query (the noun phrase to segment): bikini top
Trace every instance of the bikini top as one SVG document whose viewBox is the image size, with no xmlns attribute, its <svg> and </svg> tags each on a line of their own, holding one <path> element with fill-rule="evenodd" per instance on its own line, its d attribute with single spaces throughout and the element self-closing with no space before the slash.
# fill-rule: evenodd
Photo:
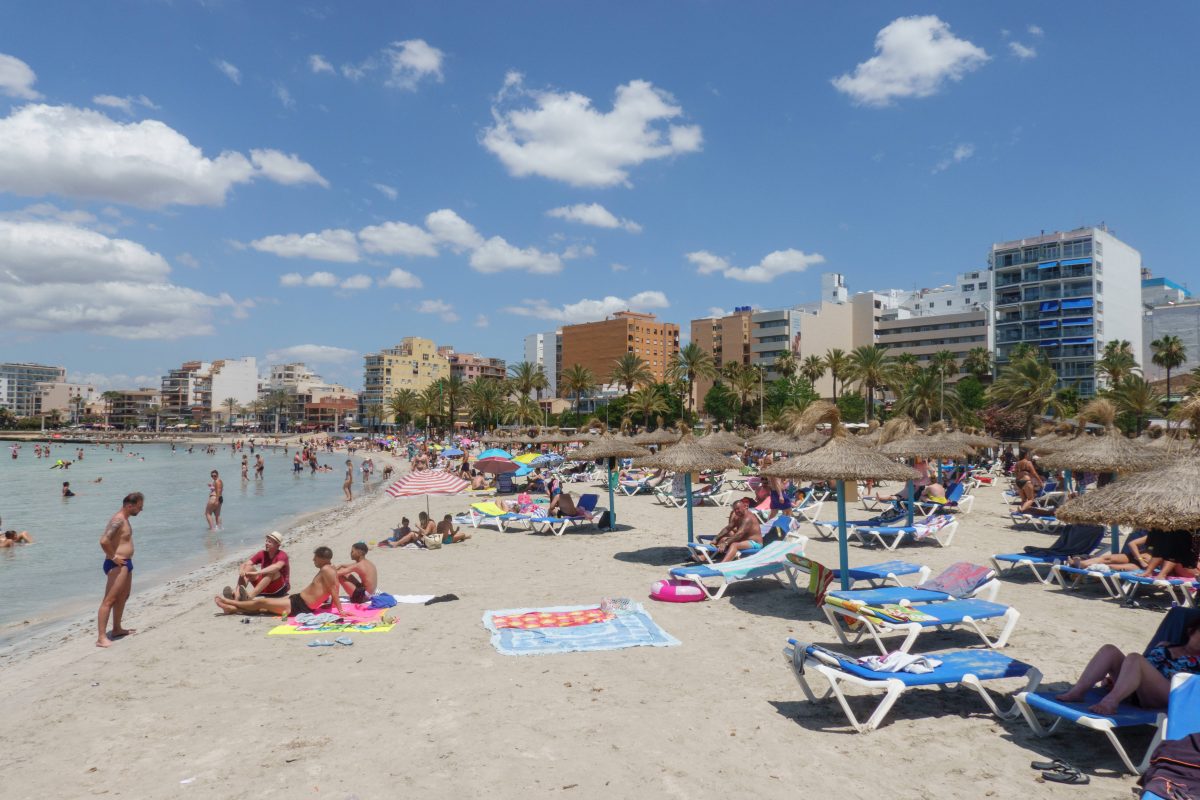
<svg viewBox="0 0 1200 800">
<path fill-rule="evenodd" d="M 1175 657 L 1171 656 L 1169 647 L 1160 646 L 1152 649 L 1147 655 L 1147 661 L 1169 680 L 1176 674 L 1183 673 L 1200 674 L 1200 656 L 1189 655 L 1185 653 Z"/>
</svg>

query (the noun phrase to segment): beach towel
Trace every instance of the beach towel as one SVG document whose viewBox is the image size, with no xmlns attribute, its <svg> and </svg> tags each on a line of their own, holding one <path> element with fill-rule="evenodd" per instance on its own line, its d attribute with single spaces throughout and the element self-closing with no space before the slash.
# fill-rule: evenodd
<svg viewBox="0 0 1200 800">
<path fill-rule="evenodd" d="M 681 644 L 656 625 L 640 604 L 634 603 L 629 612 L 614 615 L 607 621 L 562 627 L 542 628 L 499 628 L 493 622 L 496 617 L 521 617 L 528 614 L 565 613 L 595 610 L 596 606 L 569 606 L 538 609 L 513 609 L 486 611 L 482 619 L 483 625 L 491 634 L 491 644 L 503 655 L 536 655 L 618 649 L 643 646 L 657 647 L 674 646 Z"/>
<path fill-rule="evenodd" d="M 817 562 L 795 553 L 788 553 L 786 557 L 790 562 L 802 570 L 807 571 L 809 575 L 808 590 L 814 597 L 817 605 L 822 605 L 835 575 L 834 571 Z"/>
<path fill-rule="evenodd" d="M 1072 556 L 1080 556 L 1090 554 L 1100 539 L 1104 536 L 1105 532 L 1102 526 L 1095 525 L 1073 524 L 1066 527 L 1049 547 L 1025 546 L 1024 554 L 1055 558 L 1062 558 Z"/>
<path fill-rule="evenodd" d="M 493 625 L 497 628 L 520 628 L 524 629 L 569 627 L 610 621 L 615 615 L 597 607 L 565 612 L 533 612 L 512 616 L 497 616 L 493 618 Z"/>
<path fill-rule="evenodd" d="M 319 633 L 356 632 L 364 633 L 389 631 L 394 625 L 394 619 L 385 616 L 384 608 L 373 608 L 368 604 L 360 604 L 350 603 L 343 600 L 343 613 L 330 612 L 292 617 L 268 631 L 268 635 L 298 635 Z"/>
<path fill-rule="evenodd" d="M 920 584 L 915 588 L 942 592 L 961 599 L 969 596 L 982 585 L 991 579 L 993 573 L 991 569 L 964 561 L 954 563 L 935 578 Z"/>
<path fill-rule="evenodd" d="M 877 672 L 907 672 L 915 674 L 923 674 L 931 672 L 942 664 L 940 660 L 932 657 L 907 653 L 899 651 L 894 651 L 882 656 L 876 655 L 859 658 L 857 663 Z"/>
</svg>

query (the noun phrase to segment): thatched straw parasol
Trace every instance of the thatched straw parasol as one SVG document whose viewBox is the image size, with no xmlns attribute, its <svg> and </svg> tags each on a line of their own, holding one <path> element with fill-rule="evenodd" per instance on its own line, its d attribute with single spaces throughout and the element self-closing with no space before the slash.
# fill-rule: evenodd
<svg viewBox="0 0 1200 800">
<path fill-rule="evenodd" d="M 797 429 L 802 432 L 813 431 L 818 424 L 826 422 L 831 424 L 832 434 L 826 442 L 811 452 L 787 459 L 762 471 L 764 476 L 837 481 L 837 499 L 839 530 L 839 551 L 841 562 L 841 584 L 843 589 L 849 589 L 848 562 L 848 547 L 846 534 L 845 489 L 844 482 L 862 479 L 907 481 L 914 475 L 911 470 L 870 449 L 858 444 L 847 438 L 836 407 L 825 401 L 818 401 L 808 408 L 797 423 Z"/>
<path fill-rule="evenodd" d="M 566 460 L 579 461 L 604 461 L 606 465 L 608 489 L 610 502 L 610 530 L 615 529 L 616 523 L 615 498 L 613 471 L 614 460 L 620 458 L 650 456 L 649 451 L 632 443 L 625 438 L 603 433 L 580 450 L 566 456 Z"/>
<path fill-rule="evenodd" d="M 700 445 L 717 452 L 737 452 L 745 449 L 745 439 L 734 433 L 722 430 L 697 439 Z"/>
<path fill-rule="evenodd" d="M 1200 450 L 1191 449 L 1161 463 L 1157 469 L 1123 475 L 1103 488 L 1092 490 L 1069 500 L 1057 510 L 1056 516 L 1063 521 L 1093 524 L 1128 525 L 1136 528 L 1172 531 L 1189 531 L 1200 528 L 1200 493 L 1189 490 L 1200 483 Z"/>
<path fill-rule="evenodd" d="M 679 441 L 681 437 L 681 433 L 673 432 L 660 428 L 651 432 L 638 434 L 632 437 L 634 442 L 641 445 L 660 445 L 673 444 Z"/>
<path fill-rule="evenodd" d="M 931 459 L 937 460 L 939 467 L 938 480 L 940 484 L 940 463 L 942 459 L 958 459 L 966 456 L 970 449 L 966 445 L 945 435 L 926 435 L 914 433 L 902 438 L 877 447 L 878 452 L 888 456 L 926 460 Z M 907 524 L 912 525 L 914 506 L 913 483 L 911 478 L 906 482 L 907 504 Z"/>
<path fill-rule="evenodd" d="M 781 452 L 796 453 L 805 452 L 811 448 L 808 444 L 786 434 L 775 431 L 764 431 L 747 439 L 747 444 L 753 448 L 770 452 Z"/>
<path fill-rule="evenodd" d="M 677 443 L 664 448 L 660 452 L 638 459 L 638 465 L 669 470 L 684 474 L 684 482 L 687 501 L 687 532 L 689 545 L 694 541 L 694 536 L 691 473 L 712 469 L 726 469 L 741 467 L 741 462 L 715 451 L 689 433 L 685 433 Z"/>
<path fill-rule="evenodd" d="M 866 431 L 855 436 L 855 441 L 859 443 L 873 445 L 878 444 L 879 439 L 882 434 L 882 428 L 878 420 L 872 419 L 869 423 Z"/>
</svg>

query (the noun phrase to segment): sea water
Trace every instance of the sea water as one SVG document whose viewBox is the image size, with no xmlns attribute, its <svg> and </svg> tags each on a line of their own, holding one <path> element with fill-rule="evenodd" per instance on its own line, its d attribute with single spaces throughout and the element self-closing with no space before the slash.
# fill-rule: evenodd
<svg viewBox="0 0 1200 800">
<path fill-rule="evenodd" d="M 261 548 L 265 534 L 277 528 L 287 535 L 286 526 L 299 516 L 342 504 L 346 454 L 319 452 L 318 463 L 332 465 L 333 472 L 291 471 L 296 447 L 256 448 L 265 461 L 264 479 L 254 479 L 254 455 L 245 447 L 250 466 L 248 482 L 240 479 L 241 455 L 225 444 L 216 445 L 216 455 L 207 455 L 203 445 L 183 445 L 127 443 L 121 453 L 114 446 L 54 444 L 51 458 L 35 458 L 31 442 L 22 443 L 17 460 L 10 457 L 11 442 L 0 442 L 0 530 L 28 530 L 36 543 L 0 549 L 0 642 L 26 622 L 45 622 L 99 603 L 105 586 L 99 537 L 127 493 L 139 491 L 145 495 L 144 510 L 132 520 L 135 547 L 134 592 L 165 582 L 207 563 L 249 555 Z M 209 531 L 204 516 L 211 473 L 215 468 L 225 483 L 221 531 Z M 364 491 L 355 458 L 355 497 Z M 61 497 L 62 481 L 69 481 L 75 497 Z M 52 469 L 58 459 L 75 461 L 68 470 Z M 376 472 L 367 491 L 378 491 L 381 482 Z"/>
</svg>

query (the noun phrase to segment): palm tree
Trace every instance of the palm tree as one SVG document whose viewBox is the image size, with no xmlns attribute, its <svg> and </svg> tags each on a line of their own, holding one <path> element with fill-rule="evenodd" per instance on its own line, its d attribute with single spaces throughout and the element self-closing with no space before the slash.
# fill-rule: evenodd
<svg viewBox="0 0 1200 800">
<path fill-rule="evenodd" d="M 428 433 L 432 421 L 435 422 L 441 418 L 445 412 L 446 402 L 445 393 L 436 381 L 424 388 L 418 396 L 418 400 L 415 409 L 417 413 L 425 418 L 425 428 Z"/>
<path fill-rule="evenodd" d="M 486 425 L 495 423 L 502 417 L 505 409 L 507 388 L 502 382 L 490 379 L 480 378 L 466 385 L 464 391 L 466 405 L 471 419 L 478 429 L 483 430 Z"/>
<path fill-rule="evenodd" d="M 530 395 L 538 390 L 538 376 L 541 375 L 541 382 L 545 384 L 545 376 L 541 366 L 527 361 L 523 361 L 508 366 L 508 374 L 514 390 L 519 394 Z"/>
<path fill-rule="evenodd" d="M 563 369 L 561 390 L 575 395 L 576 415 L 580 413 L 582 395 L 590 392 L 594 389 L 596 382 L 593 371 L 577 363 Z"/>
<path fill-rule="evenodd" d="M 987 391 L 986 396 L 989 401 L 1025 416 L 1025 432 L 1030 433 L 1035 418 L 1044 413 L 1054 395 L 1058 379 L 1057 373 L 1043 356 L 1026 356 L 1011 362 L 1002 369 Z"/>
<path fill-rule="evenodd" d="M 838 385 L 839 381 L 843 380 L 849 368 L 849 360 L 844 351 L 838 348 L 834 348 L 827 351 L 824 358 L 825 367 L 829 372 L 833 381 L 833 399 L 836 404 L 838 394 Z"/>
<path fill-rule="evenodd" d="M 744 412 L 750 400 L 757 396 L 761 385 L 759 372 L 755 369 L 740 369 L 730 383 L 730 387 L 739 400 L 739 409 Z"/>
<path fill-rule="evenodd" d="M 669 412 L 669 406 L 665 397 L 663 397 L 659 387 L 652 385 L 644 385 L 628 396 L 628 412 L 636 412 L 643 415 L 646 427 L 649 427 L 651 416 L 658 416 Z"/>
<path fill-rule="evenodd" d="M 777 356 L 773 364 L 774 370 L 784 377 L 789 378 L 796 373 L 799 367 L 795 353 L 788 351 L 784 351 Z"/>
<path fill-rule="evenodd" d="M 1038 352 L 1036 347 L 1032 343 L 1026 342 L 1021 342 L 1013 347 L 1009 354 L 1009 361 L 1013 362 L 1026 357 L 1036 356 Z"/>
<path fill-rule="evenodd" d="M 159 417 L 161 413 L 161 406 L 155 404 L 151 404 L 144 409 L 144 413 L 148 419 L 148 417 L 153 416 L 155 421 L 154 430 L 156 434 L 159 430 Z"/>
<path fill-rule="evenodd" d="M 915 354 L 906 352 L 894 357 L 893 362 L 898 382 L 904 383 L 911 379 L 920 369 L 920 363 L 919 359 Z"/>
<path fill-rule="evenodd" d="M 1115 387 L 1110 391 L 1109 395 L 1120 412 L 1127 413 L 1135 418 L 1135 433 L 1141 434 L 1143 421 L 1153 415 L 1160 407 L 1163 397 L 1154 391 L 1152 384 L 1139 375 L 1128 375 Z"/>
<path fill-rule="evenodd" d="M 886 354 L 887 347 L 880 345 L 863 345 L 854 349 L 849 357 L 849 367 L 847 379 L 866 391 L 867 397 L 866 417 L 868 422 L 873 418 L 875 392 L 877 388 L 895 382 L 896 378 L 894 360 Z"/>
<path fill-rule="evenodd" d="M 104 401 L 105 426 L 108 427 L 109 423 L 109 418 L 115 401 L 121 397 L 121 393 L 113 390 L 102 392 L 101 396 Z M 79 399 L 82 400 L 82 395 Z"/>
<path fill-rule="evenodd" d="M 282 390 L 275 390 L 268 393 L 263 399 L 267 409 L 274 412 L 275 418 L 274 431 L 277 435 L 280 431 L 280 418 L 284 410 L 288 406 L 289 400 L 288 394 Z"/>
<path fill-rule="evenodd" d="M 440 378 L 432 384 L 442 393 L 445 405 L 448 409 L 449 425 L 452 429 L 457 417 L 457 413 L 462 404 L 465 393 L 465 384 L 460 377 L 452 375 L 448 378 Z"/>
<path fill-rule="evenodd" d="M 1171 372 L 1186 363 L 1186 347 L 1178 336 L 1167 334 L 1151 342 L 1151 347 L 1153 351 L 1152 363 L 1166 370 L 1166 402 L 1170 403 L 1171 391 Z"/>
<path fill-rule="evenodd" d="M 816 355 L 809 355 L 803 361 L 799 369 L 800 374 L 809 382 L 811 388 L 815 391 L 815 383 L 823 377 L 827 369 L 824 359 Z"/>
<path fill-rule="evenodd" d="M 222 404 L 227 410 L 227 421 L 232 429 L 233 419 L 239 404 L 237 398 L 233 397 L 226 397 L 222 403 Z"/>
<path fill-rule="evenodd" d="M 539 402 L 525 393 L 518 393 L 515 402 L 510 404 L 507 415 L 510 420 L 519 424 L 528 424 L 537 422 L 542 419 L 542 413 Z"/>
<path fill-rule="evenodd" d="M 368 419 L 368 429 L 373 432 L 382 418 L 383 406 L 377 403 L 373 403 L 365 407 L 365 411 Z"/>
<path fill-rule="evenodd" d="M 667 367 L 667 378 L 674 380 L 686 380 L 687 392 L 687 406 L 690 417 L 694 408 L 694 390 L 696 379 L 700 377 L 713 379 L 719 374 L 712 355 L 695 343 L 692 342 L 680 349 L 675 358 Z"/>
<path fill-rule="evenodd" d="M 952 352 L 947 350 L 941 350 L 934 354 L 930 358 L 930 368 L 940 377 L 940 394 L 944 399 L 945 391 L 945 377 L 958 374 L 958 365 Z M 940 413 L 939 418 L 944 420 L 944 413 Z"/>
<path fill-rule="evenodd" d="M 962 411 L 961 402 L 956 392 L 944 396 L 942 373 L 933 365 L 925 369 L 919 369 L 905 387 L 894 407 L 896 411 L 910 416 L 920 423 L 929 423 L 935 415 L 940 417 L 947 413 L 952 418 L 958 418 Z"/>
<path fill-rule="evenodd" d="M 394 392 L 387 402 L 387 412 L 393 417 L 393 421 L 398 425 L 402 425 L 411 420 L 419 404 L 419 397 L 412 389 L 402 389 Z"/>
<path fill-rule="evenodd" d="M 1131 343 L 1124 340 L 1115 340 L 1107 343 L 1104 349 L 1103 356 L 1095 365 L 1098 373 L 1106 379 L 1110 387 L 1116 387 L 1127 377 L 1139 371 L 1138 365 L 1134 356 Z"/>
<path fill-rule="evenodd" d="M 635 353 L 627 352 L 614 361 L 614 365 L 609 377 L 610 383 L 624 386 L 628 395 L 635 385 L 645 385 L 653 382 L 654 378 L 647 362 Z"/>
<path fill-rule="evenodd" d="M 982 383 L 991 375 L 993 366 L 991 352 L 985 347 L 975 347 L 968 352 L 963 361 L 962 370 L 974 376 Z"/>
</svg>

